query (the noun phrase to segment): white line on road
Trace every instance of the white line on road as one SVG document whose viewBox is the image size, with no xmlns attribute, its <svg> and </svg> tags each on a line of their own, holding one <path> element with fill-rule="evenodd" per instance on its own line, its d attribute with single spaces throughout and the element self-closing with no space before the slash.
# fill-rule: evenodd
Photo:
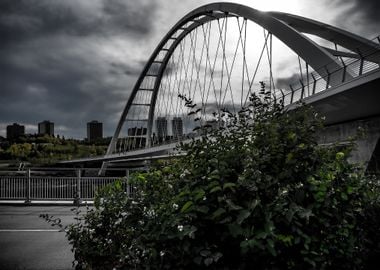
<svg viewBox="0 0 380 270">
<path fill-rule="evenodd" d="M 3 232 L 60 232 L 60 230 L 58 229 L 0 229 L 0 233 Z"/>
</svg>

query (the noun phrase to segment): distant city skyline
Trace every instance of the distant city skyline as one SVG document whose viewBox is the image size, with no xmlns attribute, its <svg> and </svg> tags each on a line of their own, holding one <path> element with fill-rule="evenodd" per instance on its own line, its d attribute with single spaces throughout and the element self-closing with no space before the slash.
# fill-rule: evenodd
<svg viewBox="0 0 380 270">
<path fill-rule="evenodd" d="M 0 134 L 0 136 L 8 139 L 12 139 L 24 135 L 40 135 L 61 136 L 65 136 L 55 132 L 55 122 L 48 120 L 44 120 L 37 123 L 35 128 L 28 130 L 24 124 L 18 122 L 10 123 L 6 124 L 6 131 L 4 135 Z M 86 131 L 86 135 L 82 138 L 74 138 L 77 139 L 82 139 L 95 140 L 99 138 L 104 138 L 103 133 L 103 123 L 96 120 L 93 120 L 86 123 L 84 123 L 83 127 Z M 72 138 L 71 136 L 66 138 Z"/>
<path fill-rule="evenodd" d="M 46 118 L 55 123 L 55 133 L 68 138 L 86 138 L 86 122 L 96 119 L 103 123 L 103 137 L 112 136 L 120 116 L 138 76 L 147 60 L 156 46 L 169 29 L 182 17 L 196 7 L 215 1 L 205 0 L 139 0 L 74 0 L 60 1 L 38 0 L 25 1 L 3 0 L 0 4 L 0 69 L 1 75 L 0 98 L 0 136 L 6 137 L 6 126 L 15 122 L 25 126 L 25 133 L 38 133 L 38 122 Z M 377 12 L 380 8 L 380 0 L 323 0 L 319 1 L 305 0 L 239 0 L 233 1 L 261 10 L 267 11 L 271 10 L 292 13 L 334 25 L 371 39 L 379 33 L 380 17 Z"/>
</svg>

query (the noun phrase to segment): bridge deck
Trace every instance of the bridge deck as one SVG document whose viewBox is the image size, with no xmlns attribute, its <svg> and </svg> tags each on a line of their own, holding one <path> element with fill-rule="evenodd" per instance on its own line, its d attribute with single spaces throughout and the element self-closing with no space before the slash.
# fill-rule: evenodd
<svg viewBox="0 0 380 270">
<path fill-rule="evenodd" d="M 338 86 L 322 91 L 304 99 L 304 102 L 311 105 L 319 112 L 326 117 L 326 125 L 338 124 L 338 123 L 380 115 L 380 68 L 372 71 L 345 82 Z M 149 159 L 158 156 L 167 156 L 173 153 L 179 142 L 170 143 L 116 154 L 60 162 L 63 164 L 74 164 L 92 162 L 103 162 L 128 161 L 140 159 Z M 287 107 L 291 109 L 296 108 L 296 104 L 292 104 Z"/>
<path fill-rule="evenodd" d="M 311 105 L 319 112 L 326 117 L 325 125 L 330 125 L 360 119 L 367 118 L 373 116 L 380 115 L 380 69 L 376 69 L 359 77 L 357 77 L 340 85 L 318 93 L 314 95 L 304 99 L 304 102 Z M 296 106 L 293 103 L 290 107 Z"/>
</svg>

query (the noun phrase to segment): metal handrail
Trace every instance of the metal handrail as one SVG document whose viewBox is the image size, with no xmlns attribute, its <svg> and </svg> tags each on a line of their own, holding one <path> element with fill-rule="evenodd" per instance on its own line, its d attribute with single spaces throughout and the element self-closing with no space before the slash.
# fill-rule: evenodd
<svg viewBox="0 0 380 270">
<path fill-rule="evenodd" d="M 275 89 L 274 97 L 278 99 L 283 99 L 285 105 L 291 104 L 313 95 L 331 88 L 330 80 L 334 75 L 339 76 L 336 74 L 342 73 L 341 83 L 344 83 L 348 81 L 361 76 L 367 73 L 380 68 L 379 64 L 366 60 L 370 55 L 380 54 L 380 44 L 373 42 L 378 48 L 365 51 L 362 47 L 357 49 L 359 59 L 354 58 L 349 60 L 343 61 L 342 59 L 342 67 L 335 70 L 329 68 L 333 62 L 328 63 L 309 73 L 296 83 L 290 84 L 289 86 L 290 90 L 284 92 L 283 89 Z M 129 148 L 117 153 L 122 153 L 130 150 L 143 149 L 148 147 L 142 144 L 141 146 L 136 148 Z M 180 140 L 165 140 L 157 145 L 163 145 L 182 140 L 178 138 Z M 119 141 L 123 143 L 126 138 L 118 138 L 114 144 L 118 145 Z M 377 41 L 380 43 L 380 35 L 370 40 L 373 41 Z M 327 75 L 323 76 L 319 75 L 327 72 Z M 350 72 L 350 76 L 346 76 L 347 72 Z M 325 72 L 317 72 L 322 70 Z M 184 139 L 186 136 L 183 136 Z"/>
<path fill-rule="evenodd" d="M 372 50 L 364 52 L 361 51 L 361 59 L 353 59 L 344 63 L 343 67 L 328 73 L 326 76 L 321 77 L 317 71 L 310 72 L 307 77 L 312 78 L 311 82 L 303 80 L 289 85 L 290 91 L 284 95 L 283 90 L 280 90 L 281 94 L 277 95 L 276 94 L 276 98 L 282 98 L 285 104 L 291 104 L 301 100 L 316 93 L 324 91 L 330 88 L 329 79 L 333 75 L 342 72 L 342 83 L 349 81 L 351 79 L 347 79 L 345 75 L 347 70 L 353 71 L 354 79 L 369 72 L 378 69 L 380 66 L 379 64 L 365 60 L 369 57 L 376 54 L 380 54 L 380 44 L 379 46 L 379 50 Z M 324 69 L 326 70 L 330 63 L 329 63 L 317 70 Z M 371 40 L 379 40 L 380 36 L 374 38 Z M 295 98 L 296 92 L 300 98 Z M 307 89 L 309 91 L 304 91 Z M 301 92 L 301 94 L 297 93 Z"/>
<path fill-rule="evenodd" d="M 93 200 L 97 191 L 101 188 L 119 179 L 129 177 L 100 177 L 90 176 L 82 177 L 79 169 L 76 176 L 69 176 L 33 175 L 32 176 L 30 168 L 22 175 L 15 175 L 9 174 L 0 176 L 0 200 L 12 201 L 13 200 L 23 200 L 27 203 L 35 200 L 42 201 L 72 201 L 76 204 L 80 204 L 82 200 Z M 129 184 L 125 182 L 124 189 L 127 194 L 131 194 L 131 188 Z"/>
</svg>

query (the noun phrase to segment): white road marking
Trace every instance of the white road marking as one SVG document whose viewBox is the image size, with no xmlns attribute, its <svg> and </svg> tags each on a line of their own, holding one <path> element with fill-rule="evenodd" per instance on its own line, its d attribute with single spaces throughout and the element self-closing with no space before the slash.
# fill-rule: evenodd
<svg viewBox="0 0 380 270">
<path fill-rule="evenodd" d="M 0 229 L 0 232 L 60 232 L 60 230 L 58 229 Z"/>
</svg>

